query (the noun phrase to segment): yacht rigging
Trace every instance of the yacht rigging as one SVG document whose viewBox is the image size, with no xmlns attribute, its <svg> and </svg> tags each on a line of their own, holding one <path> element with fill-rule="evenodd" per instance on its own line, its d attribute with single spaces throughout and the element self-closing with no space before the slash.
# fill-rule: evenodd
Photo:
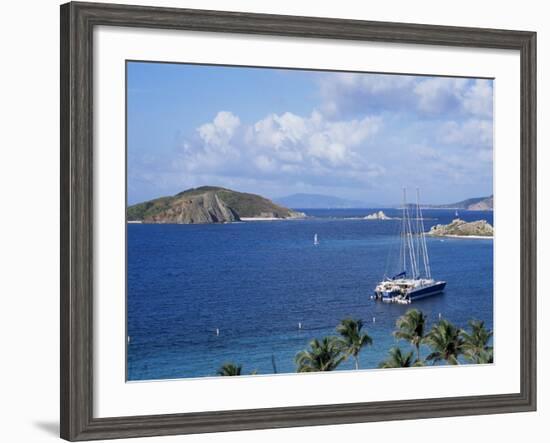
<svg viewBox="0 0 550 443">
<path fill-rule="evenodd" d="M 406 201 L 406 189 L 403 189 L 403 201 L 400 238 L 399 265 L 400 272 L 390 277 L 385 275 L 382 281 L 378 283 L 374 291 L 376 299 L 387 302 L 410 303 L 414 300 L 441 293 L 446 285 L 446 281 L 436 281 L 432 276 L 430 263 L 425 234 L 424 221 L 420 204 L 419 188 L 416 188 L 416 204 L 412 210 Z M 413 220 L 411 216 L 411 211 L 415 211 Z"/>
</svg>

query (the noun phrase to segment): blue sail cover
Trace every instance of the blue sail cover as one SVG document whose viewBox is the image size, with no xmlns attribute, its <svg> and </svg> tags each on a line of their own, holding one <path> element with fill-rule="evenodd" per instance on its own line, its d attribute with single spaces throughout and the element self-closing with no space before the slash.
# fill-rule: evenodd
<svg viewBox="0 0 550 443">
<path fill-rule="evenodd" d="M 404 271 L 400 273 L 395 275 L 392 278 L 391 276 L 391 280 L 394 280 L 398 278 L 406 276 L 406 271 Z"/>
</svg>

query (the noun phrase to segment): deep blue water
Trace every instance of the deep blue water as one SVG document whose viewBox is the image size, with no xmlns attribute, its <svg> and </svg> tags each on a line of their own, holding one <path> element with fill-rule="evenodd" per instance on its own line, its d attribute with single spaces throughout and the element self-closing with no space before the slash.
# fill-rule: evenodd
<svg viewBox="0 0 550 443">
<path fill-rule="evenodd" d="M 376 284 L 385 274 L 397 271 L 396 262 L 399 240 L 399 221 L 369 221 L 359 219 L 375 209 L 344 209 L 339 210 L 304 210 L 312 218 L 300 220 L 201 225 L 128 225 L 128 267 L 127 318 L 130 341 L 127 348 L 128 380 L 138 380 L 210 376 L 225 362 L 243 364 L 243 372 L 273 373 L 272 358 L 279 372 L 295 372 L 294 356 L 313 338 L 332 334 L 339 321 L 348 316 L 363 319 L 374 344 L 360 353 L 361 368 L 374 368 L 384 359 L 389 348 L 397 343 L 392 336 L 396 319 L 412 306 L 428 314 L 430 323 L 437 321 L 439 315 L 465 328 L 469 319 L 484 320 L 490 329 L 493 324 L 493 241 L 488 239 L 427 239 L 433 277 L 447 281 L 446 293 L 405 305 L 374 302 L 370 297 Z M 433 224 L 450 222 L 454 217 L 454 210 L 424 210 L 426 231 Z M 459 216 L 466 221 L 484 219 L 492 224 L 493 212 L 461 211 Z M 399 216 L 399 210 L 383 209 L 390 216 Z M 321 241 L 317 247 L 312 244 L 315 232 Z M 352 361 L 342 364 L 341 369 L 352 369 Z"/>
</svg>

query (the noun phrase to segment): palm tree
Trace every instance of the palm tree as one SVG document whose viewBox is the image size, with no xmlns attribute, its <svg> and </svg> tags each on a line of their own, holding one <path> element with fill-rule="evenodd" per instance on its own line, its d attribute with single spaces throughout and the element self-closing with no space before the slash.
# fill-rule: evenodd
<svg viewBox="0 0 550 443">
<path fill-rule="evenodd" d="M 464 355 L 467 360 L 473 363 L 480 364 L 489 363 L 493 363 L 493 347 L 488 345 L 493 334 L 491 330 L 486 329 L 483 321 L 470 320 L 468 323 L 471 329 L 471 333 L 467 333 L 466 331 L 462 331 L 462 336 L 464 343 Z"/>
<path fill-rule="evenodd" d="M 418 360 L 414 360 L 413 351 L 408 352 L 407 354 L 403 354 L 400 348 L 396 347 L 392 347 L 389 352 L 389 356 L 386 360 L 379 364 L 379 368 L 397 368 L 419 366 L 423 366 L 422 362 Z"/>
<path fill-rule="evenodd" d="M 241 375 L 242 367 L 241 365 L 236 365 L 232 363 L 224 363 L 217 372 L 218 375 L 223 376 L 239 376 Z"/>
<path fill-rule="evenodd" d="M 355 361 L 355 369 L 359 369 L 359 362 L 358 355 L 362 348 L 367 345 L 372 345 L 373 339 L 366 333 L 361 332 L 363 324 L 362 320 L 356 320 L 348 318 L 341 321 L 341 323 L 337 326 L 336 331 L 341 335 L 346 356 L 347 357 L 352 356 Z"/>
<path fill-rule="evenodd" d="M 295 360 L 297 367 L 297 372 L 305 372 L 332 371 L 344 360 L 346 356 L 342 354 L 343 349 L 342 342 L 338 337 L 325 337 L 321 340 L 315 339 L 310 342 L 310 349 L 301 351 L 296 355 Z"/>
<path fill-rule="evenodd" d="M 426 360 L 430 360 L 435 363 L 439 361 L 443 360 L 452 365 L 459 365 L 458 358 L 463 352 L 464 341 L 461 336 L 463 331 L 448 321 L 446 320 L 441 320 L 433 326 L 430 332 L 426 337 L 425 342 L 432 348 L 432 352 L 427 356 Z"/>
<path fill-rule="evenodd" d="M 397 319 L 396 324 L 397 329 L 394 333 L 394 336 L 398 339 L 406 340 L 413 346 L 416 348 L 417 360 L 421 361 L 420 352 L 420 346 L 425 337 L 426 316 L 420 311 L 416 309 L 410 309 L 402 316 Z"/>
</svg>

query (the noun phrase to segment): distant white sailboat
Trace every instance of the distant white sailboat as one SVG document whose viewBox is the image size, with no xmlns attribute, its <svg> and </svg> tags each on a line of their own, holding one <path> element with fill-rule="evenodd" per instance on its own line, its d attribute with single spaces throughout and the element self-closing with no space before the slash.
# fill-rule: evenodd
<svg viewBox="0 0 550 443">
<path fill-rule="evenodd" d="M 455 217 L 458 218 L 459 216 L 458 212 L 459 211 L 455 210 Z"/>
<path fill-rule="evenodd" d="M 314 245 L 319 245 L 319 242 L 317 233 L 315 233 L 314 236 Z"/>
</svg>

